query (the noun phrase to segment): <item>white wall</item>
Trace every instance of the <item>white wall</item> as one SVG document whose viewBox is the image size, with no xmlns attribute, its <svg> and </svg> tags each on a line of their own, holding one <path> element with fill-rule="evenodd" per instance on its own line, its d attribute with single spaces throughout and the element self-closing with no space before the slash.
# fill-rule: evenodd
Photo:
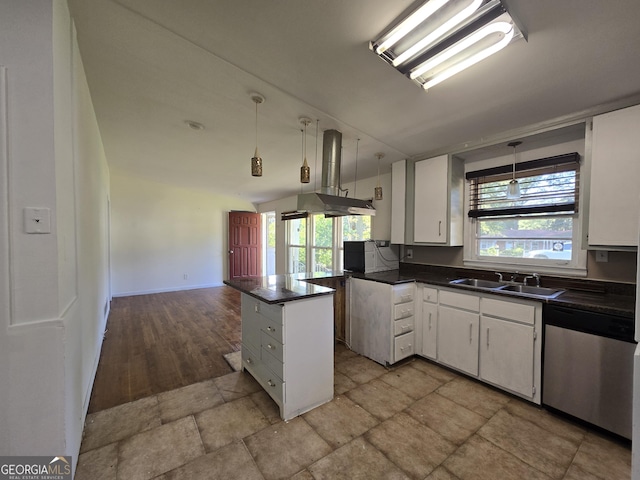
<svg viewBox="0 0 640 480">
<path fill-rule="evenodd" d="M 107 240 L 107 213 L 108 171 L 66 3 L 62 0 L 24 0 L 19 2 L 3 1 L 0 5 L 0 26 L 2 49 L 0 80 L 0 189 L 0 385 L 0 455 L 72 455 L 77 462 L 83 424 L 100 348 L 106 316 L 104 308 L 108 301 Z M 24 232 L 22 214 L 24 207 L 45 207 L 51 210 L 51 234 L 29 235 Z"/>
<path fill-rule="evenodd" d="M 114 170 L 111 175 L 113 295 L 129 295 L 215 286 L 221 286 L 228 273 L 228 212 L 232 210 L 256 211 L 253 204 L 242 199 L 220 196 L 203 190 L 185 189 L 130 176 Z"/>
<path fill-rule="evenodd" d="M 276 211 L 276 274 L 282 274 L 286 273 L 286 222 L 281 221 L 281 212 L 296 210 L 297 204 L 297 195 L 277 200 L 263 203 L 258 205 L 258 212 L 263 213 L 271 211 Z M 391 173 L 380 174 L 380 184 L 383 189 L 383 199 L 372 201 L 376 210 L 376 214 L 372 219 L 372 238 L 379 240 L 390 240 L 391 236 Z M 354 182 L 346 183 L 341 187 L 349 190 L 349 197 L 364 199 L 371 199 L 374 195 L 374 189 L 377 184 L 377 177 L 360 180 L 354 186 Z M 305 194 L 313 191 L 307 187 L 303 189 Z"/>
</svg>

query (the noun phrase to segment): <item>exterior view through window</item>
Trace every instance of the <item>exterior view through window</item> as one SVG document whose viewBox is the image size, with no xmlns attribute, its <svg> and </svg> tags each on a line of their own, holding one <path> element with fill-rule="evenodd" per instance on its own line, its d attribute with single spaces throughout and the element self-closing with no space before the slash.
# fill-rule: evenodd
<svg viewBox="0 0 640 480">
<path fill-rule="evenodd" d="M 511 175 L 503 173 L 488 175 L 479 175 L 487 172 L 470 172 L 470 197 L 469 216 L 475 232 L 474 252 L 477 259 L 486 259 L 531 258 L 533 262 L 567 264 L 573 260 L 574 221 L 578 213 L 578 182 L 579 176 L 578 163 L 574 161 L 551 166 L 547 165 L 519 172 L 517 179 L 520 185 L 521 197 L 511 199 L 506 197 Z"/>
<path fill-rule="evenodd" d="M 287 235 L 288 273 L 317 272 L 325 272 L 343 269 L 343 240 L 367 240 L 371 238 L 371 216 L 350 216 L 325 218 L 324 215 L 312 215 L 307 218 L 296 219 L 287 221 Z"/>
</svg>

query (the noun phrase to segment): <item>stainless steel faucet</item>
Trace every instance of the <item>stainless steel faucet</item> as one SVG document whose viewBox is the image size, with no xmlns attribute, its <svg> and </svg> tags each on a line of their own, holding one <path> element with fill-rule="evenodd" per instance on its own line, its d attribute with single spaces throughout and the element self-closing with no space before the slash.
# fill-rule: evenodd
<svg viewBox="0 0 640 480">
<path fill-rule="evenodd" d="M 498 276 L 498 280 L 499 282 L 503 282 L 503 277 L 502 273 L 498 272 L 494 272 L 496 276 L 497 275 Z"/>
<path fill-rule="evenodd" d="M 528 285 L 528 280 L 531 279 L 535 279 L 535 285 L 536 287 L 540 287 L 540 278 L 539 274 L 535 273 L 532 274 L 524 277 L 524 285 Z"/>
</svg>

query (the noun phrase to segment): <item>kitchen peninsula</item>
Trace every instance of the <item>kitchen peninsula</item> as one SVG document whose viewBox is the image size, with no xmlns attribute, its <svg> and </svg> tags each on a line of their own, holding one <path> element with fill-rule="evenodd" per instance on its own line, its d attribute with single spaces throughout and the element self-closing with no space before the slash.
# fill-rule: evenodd
<svg viewBox="0 0 640 480">
<path fill-rule="evenodd" d="M 225 284 L 241 291 L 242 341 L 242 369 L 252 375 L 279 406 L 282 419 L 288 420 L 331 400 L 333 396 L 333 360 L 334 340 L 333 289 L 305 282 L 302 275 L 273 275 L 269 276 L 225 280 Z"/>
</svg>

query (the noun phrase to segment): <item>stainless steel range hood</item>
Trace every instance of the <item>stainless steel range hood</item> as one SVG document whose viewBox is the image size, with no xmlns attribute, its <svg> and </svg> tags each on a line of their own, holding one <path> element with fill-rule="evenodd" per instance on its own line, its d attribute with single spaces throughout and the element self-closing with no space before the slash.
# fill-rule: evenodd
<svg viewBox="0 0 640 480">
<path fill-rule="evenodd" d="M 374 216 L 376 211 L 371 201 L 339 196 L 340 186 L 341 146 L 342 134 L 336 130 L 326 130 L 323 135 L 322 180 L 321 193 L 310 193 L 298 195 L 297 213 L 324 214 L 328 216 L 367 215 Z"/>
<path fill-rule="evenodd" d="M 323 213 L 328 216 L 363 215 L 368 215 L 375 216 L 375 209 L 370 201 L 319 193 L 298 194 L 298 202 L 297 207 L 298 211 L 305 211 L 311 213 Z"/>
</svg>

